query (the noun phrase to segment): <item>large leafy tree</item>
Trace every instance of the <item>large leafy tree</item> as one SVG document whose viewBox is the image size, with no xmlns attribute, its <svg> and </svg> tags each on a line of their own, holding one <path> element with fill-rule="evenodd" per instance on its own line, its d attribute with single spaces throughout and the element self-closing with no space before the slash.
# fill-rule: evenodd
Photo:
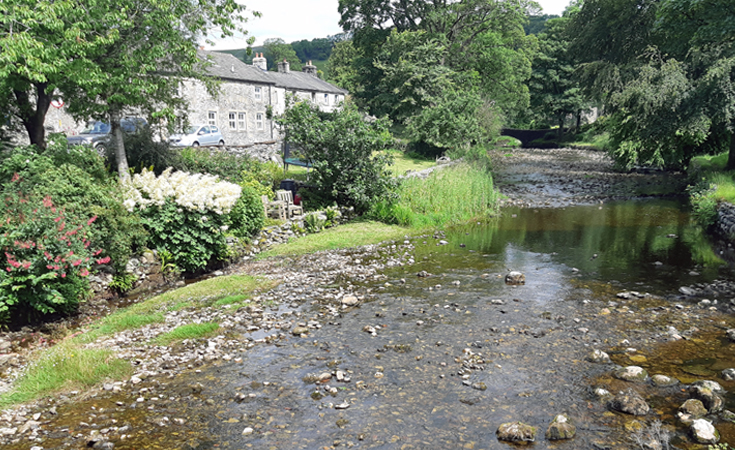
<svg viewBox="0 0 735 450">
<path fill-rule="evenodd" d="M 532 39 L 527 38 L 522 27 L 529 13 L 538 10 L 536 3 L 525 0 L 434 0 L 410 1 L 370 0 L 341 0 L 339 6 L 342 28 L 353 33 L 353 45 L 356 50 L 352 63 L 354 70 L 353 85 L 358 88 L 353 93 L 358 103 L 376 114 L 389 114 L 392 119 L 405 123 L 424 108 L 442 103 L 449 107 L 449 96 L 437 94 L 448 86 L 447 92 L 455 92 L 459 95 L 481 95 L 489 104 L 508 112 L 525 108 L 529 96 L 524 82 L 530 73 Z M 458 73 L 466 84 L 460 88 L 455 87 Z M 468 108 L 465 114 L 474 114 L 476 108 Z"/>
<path fill-rule="evenodd" d="M 612 116 L 610 121 L 614 149 L 613 154 L 621 165 L 628 166 L 639 163 L 650 163 L 663 166 L 682 167 L 694 154 L 730 149 L 728 168 L 735 168 L 735 23 L 732 19 L 732 3 L 726 0 L 587 0 L 570 25 L 574 38 L 571 47 L 582 62 L 580 72 L 587 75 L 585 86 L 605 103 Z"/>
<path fill-rule="evenodd" d="M 572 15 L 577 13 L 578 7 L 574 5 L 566 10 L 563 17 L 550 19 L 546 23 L 543 31 L 538 36 L 539 49 L 533 60 L 533 71 L 529 81 L 529 88 L 531 92 L 530 106 L 534 112 L 534 116 L 545 122 L 558 125 L 559 134 L 563 132 L 566 118 L 570 116 L 576 116 L 579 123 L 582 110 L 586 108 L 588 103 L 582 91 L 575 74 L 576 62 L 568 50 L 569 44 L 567 32 L 567 27 Z"/>
<path fill-rule="evenodd" d="M 197 55 L 198 42 L 210 33 L 226 36 L 240 30 L 245 8 L 232 0 L 200 0 L 196 2 L 183 2 L 175 0 L 74 0 L 54 1 L 10 0 L 0 5 L 0 11 L 8 13 L 0 18 L 0 60 L 8 65 L 0 71 L 0 83 L 5 104 L 16 103 L 15 113 L 26 126 L 32 142 L 44 147 L 43 121 L 51 98 L 56 94 L 66 101 L 72 114 L 78 118 L 94 118 L 110 120 L 117 154 L 118 170 L 121 177 L 127 176 L 128 169 L 119 121 L 127 110 L 154 111 L 158 114 L 172 116 L 173 110 L 181 101 L 176 92 L 182 78 L 203 79 L 214 93 L 214 85 L 206 77 L 206 66 Z M 7 92 L 14 91 L 16 102 L 8 99 Z"/>
</svg>

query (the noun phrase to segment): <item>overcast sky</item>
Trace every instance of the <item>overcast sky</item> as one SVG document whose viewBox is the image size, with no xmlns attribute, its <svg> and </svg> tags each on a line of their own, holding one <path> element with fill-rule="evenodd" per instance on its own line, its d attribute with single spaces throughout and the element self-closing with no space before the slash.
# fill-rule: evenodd
<svg viewBox="0 0 735 450">
<path fill-rule="evenodd" d="M 248 14 L 249 19 L 245 25 L 248 35 L 256 38 L 255 46 L 261 45 L 266 38 L 281 38 L 288 43 L 304 39 L 322 38 L 342 32 L 339 25 L 338 0 L 240 0 L 246 6 L 249 11 L 258 11 L 262 13 L 262 18 L 253 18 Z M 246 38 L 241 36 L 218 40 L 215 47 L 206 47 L 219 50 L 243 48 L 247 47 Z M 569 0 L 537 0 L 542 7 L 545 14 L 561 14 L 565 8 L 569 4 Z"/>
</svg>

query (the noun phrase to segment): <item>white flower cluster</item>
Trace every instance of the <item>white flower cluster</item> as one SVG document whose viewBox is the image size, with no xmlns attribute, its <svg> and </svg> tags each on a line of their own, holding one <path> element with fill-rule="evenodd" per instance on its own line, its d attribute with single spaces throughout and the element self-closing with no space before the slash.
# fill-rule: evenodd
<svg viewBox="0 0 735 450">
<path fill-rule="evenodd" d="M 163 205 L 167 199 L 172 199 L 180 206 L 189 210 L 202 212 L 213 211 L 218 214 L 229 213 L 241 194 L 241 187 L 235 184 L 218 180 L 218 177 L 204 174 L 190 174 L 186 172 L 172 172 L 172 168 L 168 168 L 157 178 L 154 173 L 145 169 L 139 174 L 134 175 L 127 184 L 125 206 L 131 212 L 137 207 L 144 209 L 150 205 Z"/>
</svg>

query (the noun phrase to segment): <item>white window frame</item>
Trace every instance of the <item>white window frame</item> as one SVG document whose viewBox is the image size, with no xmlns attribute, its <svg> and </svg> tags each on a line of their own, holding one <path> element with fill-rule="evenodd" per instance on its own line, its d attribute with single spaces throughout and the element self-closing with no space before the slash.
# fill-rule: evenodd
<svg viewBox="0 0 735 450">
<path fill-rule="evenodd" d="M 237 112 L 231 110 L 228 114 L 228 121 L 229 129 L 232 130 L 236 130 L 238 129 L 237 124 Z"/>
<path fill-rule="evenodd" d="M 245 112 L 239 111 L 241 112 L 237 112 L 237 121 L 238 129 L 242 131 L 246 131 L 247 129 L 247 116 L 246 112 Z"/>
<path fill-rule="evenodd" d="M 210 110 L 209 112 L 208 110 L 208 115 L 207 124 L 211 126 L 217 126 L 217 111 Z"/>
<path fill-rule="evenodd" d="M 329 105 L 329 94 L 324 94 L 324 103 L 325 105 Z"/>
<path fill-rule="evenodd" d="M 256 129 L 259 130 L 263 130 L 264 128 L 264 113 L 256 113 Z"/>
<path fill-rule="evenodd" d="M 254 92 L 255 100 L 262 100 L 262 91 L 261 87 L 256 86 L 255 88 L 254 86 Z"/>
</svg>

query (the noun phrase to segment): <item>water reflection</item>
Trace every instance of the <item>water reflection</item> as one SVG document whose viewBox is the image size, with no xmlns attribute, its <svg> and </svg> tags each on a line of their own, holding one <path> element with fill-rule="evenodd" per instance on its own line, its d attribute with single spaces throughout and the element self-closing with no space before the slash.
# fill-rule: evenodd
<svg viewBox="0 0 735 450">
<path fill-rule="evenodd" d="M 505 209 L 497 220 L 454 230 L 447 235 L 448 246 L 444 247 L 426 248 L 421 256 L 447 254 L 466 248 L 506 265 L 509 270 L 533 270 L 543 257 L 536 255 L 546 255 L 552 262 L 580 272 L 575 276 L 585 279 L 601 279 L 626 285 L 638 283 L 645 289 L 661 293 L 679 285 L 710 280 L 721 274 L 724 262 L 716 256 L 700 228 L 691 224 L 688 215 L 677 201 L 658 201 L 615 202 L 598 205 L 555 209 Z"/>
</svg>

